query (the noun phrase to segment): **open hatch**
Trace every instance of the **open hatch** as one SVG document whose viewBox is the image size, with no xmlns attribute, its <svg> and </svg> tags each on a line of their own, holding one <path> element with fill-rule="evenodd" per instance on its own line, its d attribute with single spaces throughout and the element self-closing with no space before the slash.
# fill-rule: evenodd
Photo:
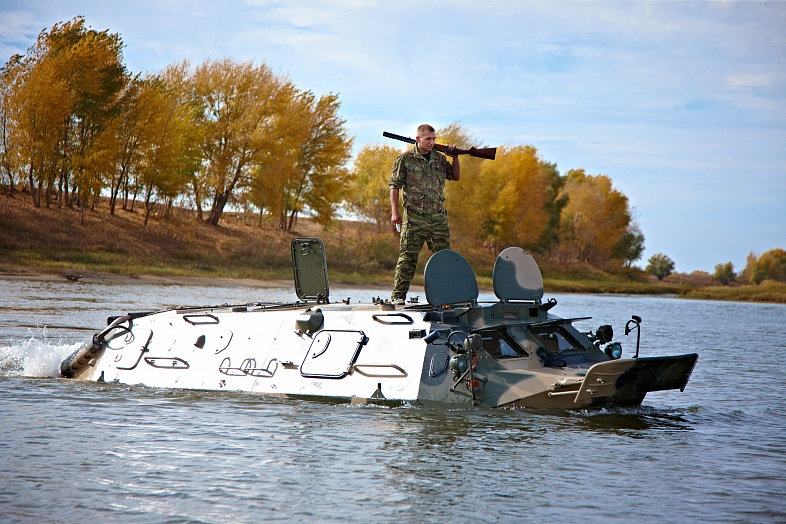
<svg viewBox="0 0 786 524">
<path fill-rule="evenodd" d="M 327 303 L 329 299 L 329 288 L 325 249 L 324 244 L 320 238 L 297 238 L 292 241 L 291 247 L 295 289 L 299 299 L 305 301 L 314 300 L 318 303 Z"/>
<path fill-rule="evenodd" d="M 479 290 L 475 273 L 466 259 L 457 252 L 450 250 L 443 250 L 436 253 L 428 260 L 424 272 L 424 286 L 427 303 L 436 308 L 441 308 L 446 305 L 462 303 L 476 303 L 479 294 Z"/>
<path fill-rule="evenodd" d="M 502 251 L 496 259 L 493 270 L 493 286 L 495 295 L 503 302 L 514 301 L 531 301 L 539 304 L 544 294 L 542 274 L 535 260 L 529 253 L 518 247 L 509 247 Z"/>
</svg>

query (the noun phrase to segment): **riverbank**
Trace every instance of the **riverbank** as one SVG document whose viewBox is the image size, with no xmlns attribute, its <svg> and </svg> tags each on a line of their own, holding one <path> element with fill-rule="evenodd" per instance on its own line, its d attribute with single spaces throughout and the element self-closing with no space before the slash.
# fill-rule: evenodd
<svg viewBox="0 0 786 524">
<path fill-rule="evenodd" d="M 191 276 L 124 275 L 105 273 L 91 273 L 85 274 L 66 271 L 61 274 L 57 273 L 37 273 L 21 271 L 14 272 L 0 272 L 0 280 L 30 281 L 43 282 L 60 282 L 66 280 L 85 283 L 116 284 L 132 285 L 136 284 L 149 285 L 178 285 L 235 288 L 289 288 L 293 286 L 293 279 L 276 279 L 262 280 L 246 278 L 205 277 Z M 387 286 L 376 284 L 366 284 L 342 282 L 341 288 L 387 289 Z M 417 290 L 422 289 L 414 285 L 413 289 Z"/>
<path fill-rule="evenodd" d="M 118 209 L 113 216 L 106 209 L 86 210 L 34 208 L 23 194 L 14 198 L 0 197 L 0 278 L 53 279 L 122 283 L 178 284 L 263 288 L 292 286 L 291 241 L 298 237 L 320 237 L 325 242 L 331 286 L 379 288 L 382 297 L 392 288 L 398 245 L 394 235 L 372 224 L 339 220 L 326 227 L 301 218 L 291 231 L 280 230 L 274 218 L 227 213 L 218 228 L 195 220 L 192 212 L 180 209 L 165 210 L 153 215 L 147 227 L 143 226 L 143 212 Z M 786 303 L 786 283 L 766 282 L 758 286 L 735 284 L 721 287 L 708 273 L 674 274 L 661 281 L 634 268 L 623 274 L 610 274 L 597 269 L 576 264 L 569 267 L 543 257 L 536 257 L 544 277 L 546 292 L 571 293 L 676 295 L 689 298 Z M 487 292 L 493 288 L 491 277 L 495 255 L 456 240 L 454 248 L 466 256 L 477 274 L 479 288 Z M 421 259 L 413 285 L 422 290 L 423 269 L 428 258 L 427 251 Z"/>
</svg>

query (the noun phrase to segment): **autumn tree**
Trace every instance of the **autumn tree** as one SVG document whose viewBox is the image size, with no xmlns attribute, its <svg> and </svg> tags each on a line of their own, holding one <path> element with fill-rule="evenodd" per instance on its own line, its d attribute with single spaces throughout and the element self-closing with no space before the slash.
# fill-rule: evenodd
<svg viewBox="0 0 786 524">
<path fill-rule="evenodd" d="M 751 282 L 755 284 L 759 284 L 765 280 L 772 280 L 782 282 L 786 282 L 786 252 L 782 249 L 776 248 L 765 252 L 760 257 L 750 256 L 748 258 L 746 272 L 749 276 Z"/>
<path fill-rule="evenodd" d="M 316 220 L 323 224 L 331 221 L 338 206 L 346 195 L 348 171 L 343 167 L 349 159 L 353 140 L 348 136 L 344 120 L 339 115 L 340 104 L 336 94 L 327 94 L 318 98 L 309 91 L 298 94 L 296 107 L 300 106 L 302 121 L 298 122 L 299 129 L 295 136 L 302 132 L 306 139 L 296 145 L 293 152 L 295 156 L 293 177 L 285 189 L 288 217 L 286 225 L 281 221 L 282 229 L 291 230 L 297 215 L 307 209 L 314 214 Z"/>
<path fill-rule="evenodd" d="M 156 79 L 145 83 L 140 101 L 147 116 L 139 145 L 139 161 L 135 166 L 137 182 L 144 192 L 145 214 L 144 224 L 146 228 L 155 202 L 161 200 L 169 204 L 179 195 L 185 192 L 190 180 L 199 168 L 201 158 L 196 141 L 196 115 L 190 106 L 180 104 L 167 87 Z"/>
<path fill-rule="evenodd" d="M 372 220 L 381 229 L 390 228 L 390 198 L 389 181 L 392 167 L 400 151 L 389 145 L 367 145 L 361 149 L 354 161 L 352 172 L 352 181 L 347 198 L 347 204 L 350 210 L 360 216 Z"/>
<path fill-rule="evenodd" d="M 178 101 L 181 106 L 188 109 L 192 123 L 188 130 L 190 137 L 190 154 L 197 165 L 193 176 L 189 176 L 189 191 L 200 222 L 204 219 L 203 204 L 211 193 L 211 187 L 209 177 L 200 176 L 203 144 L 205 143 L 205 135 L 209 130 L 207 126 L 201 125 L 203 114 L 203 109 L 193 102 L 190 87 L 192 73 L 188 61 L 181 62 L 172 64 L 165 68 L 158 76 L 167 88 L 168 94 Z"/>
<path fill-rule="evenodd" d="M 83 191 L 80 200 L 84 210 L 89 195 L 97 195 L 101 187 L 101 171 L 105 165 L 105 152 L 94 148 L 95 141 L 116 110 L 117 97 L 127 79 L 121 53 L 122 43 L 118 35 L 88 29 L 82 16 L 68 22 L 56 24 L 48 31 L 42 31 L 36 42 L 24 56 L 13 57 L 4 68 L 5 85 L 10 86 L 4 101 L 9 111 L 4 113 L 11 119 L 6 124 L 6 152 L 12 152 L 13 167 L 7 163 L 7 169 L 19 171 L 24 170 L 36 207 L 43 199 L 48 207 L 56 189 L 60 206 L 68 197 L 69 187 Z"/>
<path fill-rule="evenodd" d="M 613 187 L 611 179 L 606 175 L 588 176 L 582 168 L 568 171 L 564 191 L 568 200 L 561 217 L 561 229 L 564 239 L 572 249 L 575 257 L 598 266 L 612 258 L 615 246 L 619 245 L 630 226 L 631 218 L 627 197 Z"/>
<path fill-rule="evenodd" d="M 0 181 L 8 179 L 7 194 L 13 197 L 16 180 L 20 167 L 16 145 L 11 138 L 14 132 L 14 104 L 18 101 L 14 99 L 14 85 L 19 76 L 20 70 L 19 63 L 22 55 L 15 55 L 0 71 Z"/>
<path fill-rule="evenodd" d="M 667 255 L 660 253 L 651 256 L 648 260 L 648 264 L 645 270 L 646 272 L 655 275 L 659 281 L 673 273 L 675 268 L 675 264 Z"/>
<path fill-rule="evenodd" d="M 547 208 L 551 196 L 548 191 L 550 167 L 540 159 L 535 148 L 531 146 L 517 146 L 508 148 L 500 148 L 495 161 L 482 163 L 474 201 L 480 216 L 477 223 L 484 241 L 492 251 L 497 252 L 505 247 L 513 245 L 529 249 L 537 249 L 549 223 Z"/>
<path fill-rule="evenodd" d="M 90 196 L 97 197 L 102 187 L 108 151 L 95 147 L 98 138 L 108 123 L 119 112 L 118 99 L 128 80 L 127 70 L 123 62 L 122 52 L 123 42 L 118 34 L 88 29 L 82 16 L 68 22 L 55 25 L 45 38 L 48 49 L 47 54 L 53 60 L 59 79 L 66 85 L 70 107 L 66 133 L 60 145 L 61 153 L 69 159 L 59 175 L 58 194 L 67 196 L 69 184 L 75 191 L 83 212 Z"/>
<path fill-rule="evenodd" d="M 9 84 L 5 107 L 6 120 L 5 167 L 10 172 L 18 172 L 26 178 L 35 207 L 39 207 L 43 198 L 49 206 L 51 191 L 57 175 L 64 166 L 61 144 L 66 132 L 66 123 L 71 109 L 67 87 L 60 77 L 54 61 L 46 57 L 45 42 L 45 34 L 41 35 L 36 47 L 26 57 L 16 56 L 4 67 L 3 74 Z"/>
<path fill-rule="evenodd" d="M 270 144 L 258 163 L 247 196 L 260 209 L 267 208 L 271 214 L 278 217 L 280 229 L 291 230 L 299 214 L 307 210 L 318 223 L 328 224 L 347 194 L 350 183 L 350 172 L 344 167 L 350 156 L 352 140 L 347 134 L 344 121 L 339 115 L 340 104 L 336 94 L 328 94 L 317 98 L 311 91 L 295 92 L 279 117 L 281 124 L 281 134 L 278 139 Z"/>
<path fill-rule="evenodd" d="M 291 82 L 279 77 L 265 64 L 256 65 L 251 62 L 238 63 L 228 59 L 203 61 L 193 72 L 188 72 L 181 87 L 185 90 L 184 98 L 199 111 L 197 123 L 202 141 L 200 147 L 202 166 L 197 176 L 201 180 L 194 186 L 203 188 L 210 194 L 194 195 L 198 200 L 207 199 L 210 203 L 208 223 L 218 225 L 225 207 L 238 189 L 248 184 L 255 169 L 264 158 L 266 153 L 281 136 L 286 123 L 281 118 L 284 109 L 294 95 L 295 89 Z"/>
<path fill-rule="evenodd" d="M 445 205 L 450 217 L 451 243 L 463 251 L 468 252 L 482 242 L 478 234 L 477 222 L 481 211 L 472 205 L 482 163 L 486 161 L 466 155 L 462 155 L 459 160 L 461 165 L 461 177 L 459 183 L 447 182 L 444 187 Z M 482 147 L 477 139 L 458 121 L 436 130 L 437 142 L 444 145 L 450 144 L 463 149 L 467 149 L 473 146 Z M 389 179 L 391 164 L 387 172 Z M 387 208 L 389 213 L 390 207 L 388 202 Z M 415 146 L 405 146 L 409 149 Z M 412 136 L 416 133 L 413 129 Z"/>
<path fill-rule="evenodd" d="M 109 165 L 105 175 L 109 193 L 109 208 L 110 214 L 114 214 L 121 190 L 125 190 L 126 200 L 133 179 L 134 169 L 139 165 L 141 146 L 144 141 L 145 131 L 148 127 L 153 115 L 145 106 L 143 92 L 146 83 L 138 75 L 128 83 L 119 100 L 120 110 L 118 115 L 110 121 L 97 140 L 100 148 L 107 152 L 107 161 Z M 124 210 L 127 205 L 124 200 Z"/>
</svg>

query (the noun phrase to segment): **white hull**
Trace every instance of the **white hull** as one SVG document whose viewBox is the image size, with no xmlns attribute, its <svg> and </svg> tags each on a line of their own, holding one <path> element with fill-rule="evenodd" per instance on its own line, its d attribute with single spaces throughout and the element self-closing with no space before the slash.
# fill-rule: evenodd
<svg viewBox="0 0 786 524">
<path fill-rule="evenodd" d="M 242 391 L 271 396 L 326 397 L 356 402 L 394 402 L 446 407 L 509 406 L 576 408 L 604 405 L 639 405 L 649 390 L 684 389 L 698 355 L 611 360 L 591 334 L 580 334 L 569 321 L 547 313 L 555 303 L 541 304 L 540 297 L 530 300 L 501 299 L 498 303 L 478 304 L 471 295 L 465 303 L 444 305 L 454 294 L 453 283 L 447 291 L 431 291 L 430 304 L 395 308 L 389 304 L 350 305 L 339 303 L 254 304 L 239 306 L 185 308 L 121 316 L 63 363 L 63 375 L 78 379 L 165 388 Z M 438 282 L 441 277 L 432 267 L 431 282 Z M 427 298 L 429 294 L 429 270 L 427 266 Z"/>
</svg>

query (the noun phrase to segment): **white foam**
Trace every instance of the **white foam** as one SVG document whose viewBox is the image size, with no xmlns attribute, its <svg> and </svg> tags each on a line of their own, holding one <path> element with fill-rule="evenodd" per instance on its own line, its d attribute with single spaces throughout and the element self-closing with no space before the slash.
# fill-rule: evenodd
<svg viewBox="0 0 786 524">
<path fill-rule="evenodd" d="M 0 376 L 12 376 L 42 378 L 47 377 L 57 377 L 61 376 L 60 367 L 61 362 L 82 344 L 78 343 L 66 343 L 62 341 L 48 339 L 45 337 L 33 336 L 19 343 L 11 343 L 11 345 L 0 345 Z"/>
</svg>

